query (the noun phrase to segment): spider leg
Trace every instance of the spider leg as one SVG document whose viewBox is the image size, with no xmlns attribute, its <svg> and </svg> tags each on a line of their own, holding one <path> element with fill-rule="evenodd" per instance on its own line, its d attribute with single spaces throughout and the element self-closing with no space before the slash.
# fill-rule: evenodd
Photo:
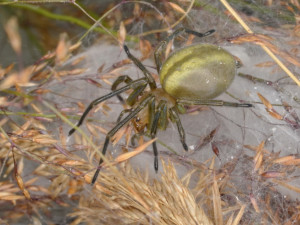
<svg viewBox="0 0 300 225">
<path fill-rule="evenodd" d="M 168 123 L 168 109 L 167 104 L 163 104 L 161 108 L 161 114 L 159 120 L 159 125 L 158 125 L 161 130 L 166 130 Z"/>
<path fill-rule="evenodd" d="M 134 104 L 138 96 L 143 92 L 146 87 L 146 85 L 141 85 L 143 86 L 140 86 L 135 89 L 134 90 L 129 96 L 126 101 L 127 101 L 127 104 L 131 106 Z M 117 122 L 119 122 L 125 113 L 131 112 L 133 110 L 131 109 L 124 109 L 120 114 L 117 120 Z"/>
<path fill-rule="evenodd" d="M 132 109 L 126 109 L 122 110 L 118 117 L 117 121 L 115 122 L 119 123 L 126 112 L 127 113 L 132 112 Z"/>
<path fill-rule="evenodd" d="M 150 126 L 150 134 L 152 139 L 156 137 L 157 130 L 161 113 L 163 109 L 166 105 L 166 101 L 162 100 L 161 100 L 158 105 L 157 107 L 157 111 L 155 112 L 153 120 L 151 125 Z M 158 152 L 157 148 L 156 141 L 152 143 L 154 155 L 154 166 L 156 173 L 158 170 Z"/>
<path fill-rule="evenodd" d="M 126 102 L 127 100 L 128 105 L 132 106 L 135 102 L 135 101 L 137 98 L 142 92 L 146 87 L 146 85 L 141 85 L 143 86 L 140 86 L 135 89 L 134 90 L 127 99 Z M 121 119 L 125 113 L 132 112 L 132 109 L 124 109 L 120 114 L 117 120 L 117 123 L 120 122 Z M 118 97 L 122 98 L 121 96 Z"/>
<path fill-rule="evenodd" d="M 137 87 L 143 85 L 141 86 L 147 85 L 147 80 L 146 82 L 145 78 L 143 78 L 132 82 L 129 84 L 108 94 L 96 99 L 91 102 L 84 112 L 80 119 L 76 125 L 76 127 L 79 127 L 83 122 L 85 118 L 88 114 L 92 108 L 104 101 L 127 90 L 137 88 Z M 76 129 L 74 126 L 69 132 L 68 136 L 72 135 L 75 131 Z"/>
<path fill-rule="evenodd" d="M 200 33 L 196 31 L 192 30 L 183 27 L 176 30 L 164 40 L 160 42 L 156 49 L 154 53 L 156 68 L 157 66 L 157 71 L 159 74 L 161 69 L 162 63 L 162 52 L 165 52 L 167 44 L 172 40 L 178 36 L 183 32 L 185 32 L 189 34 L 192 34 L 201 38 L 209 35 L 215 32 L 213 29 L 208 31 L 204 33 Z"/>
<path fill-rule="evenodd" d="M 91 184 L 94 184 L 99 174 L 101 167 L 100 165 L 103 163 L 103 157 L 105 156 L 108 145 L 111 138 L 116 134 L 119 129 L 123 127 L 123 126 L 137 115 L 142 109 L 146 107 L 150 100 L 151 101 L 154 97 L 150 94 L 146 96 L 146 97 L 133 111 L 122 120 L 111 130 L 107 133 L 103 147 L 102 152 L 102 154 L 99 162 L 98 167 L 93 177 Z"/>
<path fill-rule="evenodd" d="M 178 113 L 177 109 L 174 107 L 170 109 L 170 113 L 173 119 L 176 123 L 178 130 L 181 142 L 185 151 L 188 151 L 188 147 L 185 140 L 185 132 L 181 123 Z"/>
<path fill-rule="evenodd" d="M 229 102 L 221 100 L 191 100 L 179 99 L 178 98 L 177 103 L 188 105 L 203 105 L 218 106 L 222 106 L 239 107 L 252 107 L 253 105 L 249 103 L 241 103 Z"/>
<path fill-rule="evenodd" d="M 146 85 L 142 85 L 140 86 L 139 86 L 133 90 L 133 91 L 128 97 L 126 101 L 129 106 L 135 105 L 134 104 L 138 96 L 143 92 L 146 87 Z"/>
<path fill-rule="evenodd" d="M 140 132 L 142 133 L 137 133 L 133 134 L 130 141 L 131 141 L 131 145 L 134 146 L 136 146 L 136 139 L 137 141 L 140 137 L 145 135 L 145 132 Z"/>
<path fill-rule="evenodd" d="M 123 76 L 119 76 L 114 82 L 111 87 L 111 90 L 114 91 L 115 91 L 119 84 L 123 82 L 126 82 L 124 83 L 128 84 L 133 81 L 132 80 L 128 75 L 121 75 Z M 124 104 L 125 103 L 123 98 L 118 94 L 117 97 L 122 104 Z"/>
<path fill-rule="evenodd" d="M 136 66 L 143 72 L 145 76 L 148 81 L 149 85 L 151 89 L 151 90 L 156 89 L 156 84 L 154 79 L 151 74 L 140 61 L 131 54 L 127 46 L 125 45 L 124 44 L 124 49 L 129 59 L 131 59 Z"/>
<path fill-rule="evenodd" d="M 155 114 L 155 99 L 153 99 L 148 105 L 148 122 L 147 127 L 149 131 L 151 130 L 151 126 L 152 126 Z"/>
</svg>

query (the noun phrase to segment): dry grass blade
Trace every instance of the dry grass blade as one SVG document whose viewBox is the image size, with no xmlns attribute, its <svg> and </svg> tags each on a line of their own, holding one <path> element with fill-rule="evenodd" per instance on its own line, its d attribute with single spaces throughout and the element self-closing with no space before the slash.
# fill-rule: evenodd
<svg viewBox="0 0 300 225">
<path fill-rule="evenodd" d="M 107 173 L 101 174 L 101 186 L 97 184 L 97 189 L 95 189 L 90 199 L 82 198 L 77 212 L 70 214 L 80 221 L 86 223 L 119 224 L 154 224 L 167 225 L 172 224 L 176 225 L 189 224 L 193 225 L 200 224 L 211 225 L 212 223 L 205 214 L 205 213 L 197 203 L 187 187 L 188 183 L 184 184 L 178 177 L 175 169 L 172 164 L 166 164 L 162 163 L 164 171 L 161 181 L 150 181 L 146 179 L 143 174 L 137 173 L 127 165 L 123 171 L 123 175 L 126 179 L 130 186 L 150 207 L 146 208 L 137 201 L 135 196 L 128 187 L 126 189 L 121 179 L 117 183 L 115 175 L 108 170 Z M 109 213 L 114 209 L 114 213 Z"/>
<path fill-rule="evenodd" d="M 263 44 L 265 43 L 259 43 L 259 44 L 268 55 L 277 63 L 284 72 L 288 74 L 293 81 L 297 83 L 298 86 L 300 86 L 300 82 L 298 78 L 282 63 L 266 45 Z M 234 17 L 242 26 L 249 34 L 253 34 L 253 32 L 250 28 L 242 19 L 238 14 L 230 5 L 226 0 L 220 0 L 222 3 L 230 12 Z"/>
<path fill-rule="evenodd" d="M 272 179 L 272 182 L 276 183 L 290 190 L 294 191 L 298 193 L 300 193 L 300 187 L 298 187 L 294 186 L 282 181 L 276 179 Z"/>
<path fill-rule="evenodd" d="M 112 139 L 112 142 L 113 146 L 117 144 L 121 139 L 124 135 L 126 132 L 127 134 L 128 126 L 124 126 L 126 127 L 123 127 L 116 133 Z"/>
<path fill-rule="evenodd" d="M 142 152 L 150 145 L 155 141 L 158 139 L 156 138 L 155 138 L 141 145 L 134 150 L 133 151 L 124 153 L 114 159 L 114 162 L 110 163 L 103 163 L 102 167 L 105 168 L 112 166 L 125 161 L 141 153 Z"/>
<path fill-rule="evenodd" d="M 233 219 L 234 214 L 232 213 L 227 221 L 226 225 L 232 225 Z"/>
<path fill-rule="evenodd" d="M 214 177 L 212 189 L 213 204 L 214 212 L 215 224 L 222 225 L 223 223 L 223 216 L 222 212 L 221 199 L 218 185 L 216 180 Z"/>
<path fill-rule="evenodd" d="M 278 158 L 274 160 L 273 159 L 273 163 L 275 163 L 285 165 L 299 165 L 300 163 L 300 158 L 298 158 L 294 155 L 288 155 L 290 156 L 286 156 Z"/>
<path fill-rule="evenodd" d="M 240 224 L 241 219 L 244 213 L 246 206 L 247 205 L 242 205 L 240 210 L 238 214 L 234 220 L 232 224 L 232 225 L 236 225 Z"/>
<path fill-rule="evenodd" d="M 275 144 L 278 130 L 261 130 L 248 126 L 248 118 L 244 117 L 245 124 L 237 124 L 245 138 L 242 142 L 237 136 L 230 138 L 224 123 L 215 119 L 210 123 L 207 135 L 198 146 L 209 145 L 217 157 L 209 158 L 213 153 L 192 151 L 185 153 L 178 151 L 177 155 L 164 150 L 159 153 L 162 159 L 167 158 L 177 165 L 162 161 L 163 172 L 153 176 L 143 169 L 141 173 L 135 165 L 134 170 L 127 160 L 141 153 L 145 155 L 152 152 L 147 150 L 154 140 L 144 143 L 143 137 L 139 136 L 139 147 L 129 152 L 131 135 L 136 127 L 131 122 L 110 139 L 113 145 L 121 139 L 125 140 L 124 152 L 112 161 L 104 157 L 104 167 L 93 187 L 90 184 L 99 157 L 98 153 L 107 132 L 115 123 L 114 114 L 121 106 L 115 97 L 94 107 L 90 114 L 100 111 L 109 117 L 88 117 L 74 135 L 67 140 L 67 129 L 73 125 L 70 121 L 77 122 L 87 106 L 88 102 L 109 92 L 112 81 L 123 75 L 142 77 L 142 72 L 135 67 L 127 65 L 132 63 L 116 46 L 102 44 L 100 54 L 105 60 L 101 60 L 95 46 L 88 50 L 85 46 L 89 43 L 103 43 L 102 35 L 92 35 L 84 41 L 84 53 L 70 60 L 71 52 L 81 46 L 80 41 L 72 46 L 66 35 L 62 35 L 55 52 L 49 53 L 38 60 L 34 59 L 35 65 L 26 67 L 20 66 L 16 70 L 12 64 L 5 68 L 0 68 L 0 90 L 6 89 L 4 95 L 0 97 L 1 112 L 4 117 L 0 119 L 0 174 L 3 179 L 0 183 L 0 199 L 2 203 L 1 223 L 31 223 L 35 224 L 48 223 L 63 223 L 54 221 L 58 210 L 64 215 L 70 212 L 71 219 L 63 218 L 64 222 L 74 224 L 139 224 L 168 225 L 255 224 L 259 222 L 278 224 L 291 224 L 299 220 L 299 202 L 291 200 L 275 189 L 284 187 L 299 193 L 297 178 L 300 161 L 298 154 L 282 156 L 284 148 L 297 145 L 283 145 L 281 153 Z M 207 19 L 211 13 L 201 1 L 197 1 L 193 9 L 194 0 L 173 1 L 122 1 L 118 4 L 111 3 L 104 16 L 93 27 L 95 32 L 102 19 L 113 34 L 113 40 L 121 44 L 132 38 L 138 43 L 138 36 L 153 34 L 140 40 L 139 44 L 142 55 L 139 60 L 147 60 L 153 53 L 152 45 L 164 39 L 176 25 L 183 27 L 189 27 L 191 21 L 187 17 L 192 18 L 200 7 Z M 297 57 L 299 53 L 299 40 L 294 40 L 293 49 L 287 53 L 280 50 L 279 44 L 267 36 L 254 34 L 240 36 L 236 33 L 235 43 L 250 42 L 267 47 L 273 52 L 294 65 L 300 65 Z M 281 120 L 279 124 L 286 129 L 291 127 L 299 129 L 299 119 L 296 113 L 297 108 L 284 98 L 279 100 L 286 100 L 284 117 L 274 110 L 278 105 L 272 105 L 266 98 L 259 94 L 261 100 L 272 117 Z M 12 32 L 9 38 L 20 61 L 25 60 L 25 54 L 21 55 L 21 42 L 16 28 L 7 26 Z M 291 84 L 284 80 L 270 81 L 253 77 L 253 81 L 274 90 Z M 257 107 L 249 111 L 272 127 L 278 126 L 257 113 L 262 107 Z M 193 35 L 189 35 L 187 40 L 177 38 L 181 43 L 192 44 Z M 256 67 L 272 67 L 274 62 L 257 63 Z M 266 146 L 263 142 L 254 147 L 255 137 L 266 139 Z M 194 132 L 186 127 L 187 140 L 191 140 Z M 173 43 L 167 44 L 166 55 L 173 51 Z M 152 163 L 145 160 L 141 165 L 153 169 Z M 148 60 L 145 65 L 152 73 L 155 69 Z M 209 42 L 216 43 L 217 39 L 226 37 L 216 35 Z M 299 36 L 299 26 L 294 26 L 294 34 Z M 221 11 L 210 16 L 219 20 Z M 198 108 L 191 107 L 188 111 L 198 113 Z M 230 17 L 226 18 L 226 27 L 231 25 Z M 220 129 L 212 127 L 215 122 L 220 125 Z M 253 151 L 245 153 L 243 146 Z M 158 74 L 153 74 L 154 79 L 159 80 Z M 121 95 L 124 97 L 130 95 L 129 91 Z M 175 149 L 182 147 L 179 141 Z M 295 19 L 298 12 L 293 8 Z M 205 154 L 205 160 L 198 158 Z M 90 50 L 96 50 L 95 56 Z M 272 28 L 266 32 L 276 31 Z M 283 98 L 286 94 L 280 91 Z M 125 81 L 121 86 L 128 85 Z M 239 32 L 237 28 L 232 32 Z M 251 135 L 249 141 L 248 130 Z"/>
<path fill-rule="evenodd" d="M 21 195 L 13 195 L 11 194 L 5 195 L 2 193 L 0 193 L 0 200 L 13 201 L 19 200 L 23 200 L 25 197 Z"/>
<path fill-rule="evenodd" d="M 275 111 L 271 103 L 264 97 L 259 93 L 257 93 L 258 96 L 262 102 L 266 107 L 266 110 L 269 114 L 270 115 L 274 118 L 280 120 L 282 120 L 284 117 Z"/>
<path fill-rule="evenodd" d="M 150 145 L 155 141 L 158 139 L 156 138 L 154 139 L 153 139 L 136 148 L 136 149 L 130 152 L 125 153 L 119 156 L 114 160 L 119 163 L 127 160 L 141 153 L 142 152 Z"/>
</svg>

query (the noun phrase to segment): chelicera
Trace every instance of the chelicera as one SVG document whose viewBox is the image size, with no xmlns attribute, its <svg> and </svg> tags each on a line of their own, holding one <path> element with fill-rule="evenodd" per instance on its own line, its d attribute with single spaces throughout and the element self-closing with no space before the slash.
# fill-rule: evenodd
<svg viewBox="0 0 300 225">
<path fill-rule="evenodd" d="M 198 44 L 185 47 L 174 52 L 163 62 L 163 55 L 169 42 L 183 32 L 201 37 L 208 36 L 214 32 L 214 29 L 204 33 L 200 33 L 186 28 L 180 28 L 170 35 L 164 41 L 160 42 L 155 51 L 154 56 L 157 71 L 160 77 L 161 88 L 158 88 L 156 83 L 151 74 L 140 61 L 131 54 L 127 46 L 125 44 L 124 49 L 127 55 L 133 62 L 143 73 L 145 77 L 135 80 L 126 75 L 118 77 L 112 86 L 112 92 L 92 101 L 85 111 L 76 125 L 78 128 L 82 123 L 89 112 L 94 106 L 116 95 L 122 101 L 121 93 L 126 91 L 132 89 L 131 94 L 127 97 L 126 102 L 131 108 L 122 111 L 115 127 L 107 133 L 102 150 L 102 155 L 105 155 L 111 138 L 116 134 L 119 129 L 134 119 L 134 123 L 139 127 L 138 132 L 143 133 L 145 129 L 150 134 L 151 138 L 155 138 L 158 129 L 166 130 L 169 120 L 176 123 L 183 149 L 187 152 L 188 148 L 185 139 L 185 133 L 179 117 L 179 114 L 184 112 L 184 105 L 203 105 L 220 106 L 243 107 L 252 107 L 252 104 L 229 102 L 213 99 L 225 91 L 232 82 L 236 74 L 237 64 L 236 60 L 230 53 L 218 46 L 209 44 Z M 158 154 L 156 142 L 153 142 L 154 162 L 155 171 L 158 171 Z M 92 179 L 92 184 L 96 182 L 103 160 L 101 156 L 98 167 Z M 76 130 L 76 126 L 69 131 L 69 136 Z M 125 86 L 118 88 L 121 83 L 125 83 Z M 123 118 L 124 114 L 128 114 L 127 116 Z"/>
</svg>

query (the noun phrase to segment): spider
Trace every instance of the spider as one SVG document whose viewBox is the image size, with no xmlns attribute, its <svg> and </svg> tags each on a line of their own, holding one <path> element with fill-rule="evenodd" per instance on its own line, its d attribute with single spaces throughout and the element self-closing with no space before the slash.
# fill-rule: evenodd
<svg viewBox="0 0 300 225">
<path fill-rule="evenodd" d="M 159 44 L 155 50 L 154 55 L 156 67 L 158 73 L 160 77 L 161 88 L 158 87 L 152 75 L 138 59 L 133 55 L 125 44 L 124 49 L 128 57 L 143 72 L 144 77 L 133 81 L 129 76 L 125 75 L 118 77 L 113 84 L 111 88 L 112 92 L 92 101 L 86 109 L 77 124 L 69 132 L 69 136 L 75 132 L 76 128 L 80 126 L 92 108 L 102 102 L 116 95 L 122 101 L 121 93 L 131 89 L 133 90 L 126 100 L 126 103 L 132 108 L 123 110 L 120 115 L 114 128 L 107 133 L 102 150 L 102 157 L 106 154 L 109 142 L 119 129 L 132 120 L 139 125 L 139 132 L 143 132 L 145 128 L 152 138 L 156 137 L 158 128 L 162 130 L 166 130 L 169 119 L 176 124 L 184 151 L 188 151 L 188 147 L 185 140 L 185 133 L 179 117 L 179 113 L 184 113 L 184 105 L 203 105 L 220 106 L 243 107 L 252 107 L 253 104 L 229 102 L 213 99 L 225 91 L 232 82 L 235 76 L 237 67 L 237 63 L 235 59 L 230 53 L 218 46 L 209 44 L 200 43 L 182 48 L 174 52 L 163 62 L 163 54 L 168 43 L 183 32 L 197 36 L 201 38 L 210 35 L 216 31 L 210 30 L 204 33 L 200 33 L 186 28 L 179 28 Z M 157 173 L 158 170 L 158 154 L 156 142 L 153 142 L 154 162 L 154 168 Z M 99 174 L 103 158 L 101 157 L 98 167 L 93 177 L 91 184 L 94 184 Z M 120 83 L 125 83 L 126 85 L 117 89 Z M 122 118 L 125 113 L 129 113 L 126 117 Z M 150 90 L 145 88 L 149 86 Z"/>
</svg>

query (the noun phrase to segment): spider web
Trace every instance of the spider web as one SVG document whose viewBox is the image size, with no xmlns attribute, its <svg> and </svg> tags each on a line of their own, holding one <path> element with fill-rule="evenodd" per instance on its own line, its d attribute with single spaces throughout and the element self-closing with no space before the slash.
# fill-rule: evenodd
<svg viewBox="0 0 300 225">
<path fill-rule="evenodd" d="M 266 196 L 267 187 L 273 183 L 260 178 L 254 168 L 256 151 L 260 144 L 264 143 L 263 148 L 272 153 L 278 153 L 280 157 L 295 155 L 299 155 L 299 103 L 298 99 L 299 89 L 291 80 L 272 60 L 260 46 L 249 40 L 236 44 L 241 37 L 247 36 L 246 32 L 224 9 L 223 5 L 218 1 L 198 1 L 190 12 L 187 18 L 181 25 L 203 32 L 212 29 L 216 30 L 215 36 L 201 39 L 195 38 L 193 43 L 207 42 L 221 46 L 240 59 L 243 65 L 237 72 L 252 75 L 252 80 L 237 76 L 227 92 L 216 98 L 228 101 L 240 101 L 253 102 L 254 107 L 248 109 L 224 107 L 193 107 L 189 109 L 190 113 L 180 116 L 187 135 L 187 142 L 191 152 L 185 153 L 182 149 L 176 126 L 170 124 L 166 132 L 158 131 L 159 142 L 158 146 L 160 157 L 177 163 L 178 174 L 183 175 L 192 168 L 189 163 L 192 158 L 201 164 L 216 156 L 216 165 L 221 169 L 235 162 L 231 176 L 232 180 L 239 189 L 244 191 L 242 197 L 236 192 L 236 197 L 243 201 L 248 202 L 251 195 L 255 200 Z M 249 24 L 253 30 L 255 34 L 261 34 L 274 39 L 267 42 L 280 55 L 282 60 L 289 65 L 289 69 L 298 74 L 300 69 L 288 59 L 297 57 L 296 37 L 291 29 L 286 27 L 294 24 L 293 15 L 287 8 L 282 8 L 279 2 L 275 3 L 271 6 L 264 5 L 257 1 L 232 1 L 235 7 Z M 85 52 L 90 71 L 95 71 L 105 62 L 105 69 L 127 57 L 120 48 L 106 44 L 93 47 Z M 150 149 L 131 160 L 134 166 L 144 170 L 148 170 L 151 175 L 159 179 L 153 170 L 153 161 L 152 150 Z M 104 121 L 100 124 L 107 129 L 111 128 L 115 119 L 122 108 L 118 103 L 118 99 L 114 98 L 109 101 L 111 109 L 108 116 L 100 116 Z M 88 85 L 76 93 L 87 102 L 108 92 L 109 85 L 95 91 Z M 277 204 L 281 204 L 281 198 L 287 196 L 293 200 L 300 196 L 288 188 L 279 185 L 276 189 L 280 193 L 272 200 Z M 139 34 L 150 30 L 144 20 L 139 20 L 127 29 L 129 35 Z M 143 77 L 141 71 L 132 65 L 128 65 L 122 74 L 128 74 L 133 78 Z M 280 164 L 270 164 L 265 164 L 261 172 L 283 171 Z M 180 40 L 176 40 L 172 48 L 173 50 L 185 44 L 188 39 L 187 35 L 182 35 Z M 115 146 L 110 148 L 111 155 L 120 154 L 119 149 L 126 144 L 121 142 Z M 260 220 L 249 208 L 244 221 Z M 266 99 L 274 106 L 268 111 L 259 97 L 258 93 Z M 151 72 L 155 73 L 153 60 L 149 59 L 143 62 Z M 89 77 L 106 77 L 105 71 L 98 75 L 91 73 L 83 75 Z M 125 18 L 130 16 L 131 5 L 124 6 Z M 289 184 L 299 187 L 300 182 L 293 178 Z M 290 178 L 299 175 L 299 171 L 294 173 L 289 170 L 287 173 Z M 150 35 L 146 40 L 157 42 L 155 35 Z M 141 57 L 141 52 L 132 50 L 135 55 Z M 140 10 L 146 10 L 148 6 L 143 5 Z M 174 150 L 177 154 L 171 153 L 170 149 Z M 256 77 L 262 79 L 253 81 Z"/>
<path fill-rule="evenodd" d="M 114 2 L 106 6 L 105 13 L 120 3 L 103 21 L 110 30 L 112 35 L 104 36 L 92 31 L 84 38 L 82 51 L 60 66 L 51 68 L 55 71 L 73 71 L 76 67 L 85 71 L 74 76 L 59 76 L 43 86 L 49 90 L 43 97 L 62 112 L 70 116 L 73 122 L 77 121 L 86 107 L 92 100 L 111 92 L 111 84 L 118 76 L 127 74 L 133 79 L 142 78 L 143 74 L 137 67 L 129 62 L 123 50 L 118 44 L 126 43 L 135 56 L 143 59 L 143 63 L 158 81 L 153 58 L 153 51 L 156 45 L 173 30 L 183 26 L 203 33 L 211 29 L 217 30 L 213 35 L 200 39 L 183 34 L 169 46 L 172 51 L 192 43 L 209 43 L 221 46 L 238 58 L 244 65 L 237 71 L 249 76 L 237 76 L 227 92 L 216 98 L 228 101 L 253 102 L 254 108 L 217 107 L 189 107 L 186 114 L 180 116 L 186 135 L 186 141 L 190 149 L 186 153 L 182 148 L 176 126 L 170 123 L 166 131 L 158 131 L 158 147 L 160 159 L 169 160 L 176 165 L 177 172 L 181 178 L 193 169 L 197 172 L 191 177 L 190 190 L 197 193 L 197 181 L 202 170 L 210 173 L 209 182 L 217 175 L 221 176 L 219 187 L 222 192 L 222 200 L 229 208 L 233 205 L 248 205 L 240 223 L 247 224 L 259 223 L 265 218 L 260 212 L 268 212 L 270 205 L 274 213 L 279 211 L 281 219 L 278 224 L 289 220 L 289 213 L 285 209 L 286 205 L 294 206 L 299 196 L 299 161 L 300 126 L 299 113 L 299 88 L 257 43 L 265 43 L 295 75 L 299 74 L 299 29 L 296 25 L 296 15 L 299 15 L 299 5 L 294 1 L 229 1 L 253 30 L 255 35 L 248 35 L 218 0 L 197 0 L 189 10 L 190 1 L 152 1 L 146 2 L 124 1 Z M 93 173 L 96 166 L 106 133 L 115 126 L 117 117 L 124 107 L 117 98 L 113 97 L 92 111 L 81 128 L 98 148 L 94 149 L 91 144 L 77 132 L 66 141 L 64 137 L 71 128 L 60 120 L 47 123 L 47 129 L 54 138 L 62 140 L 59 144 L 66 147 L 72 157 L 66 154 L 68 159 L 89 162 L 85 165 L 77 164 L 73 168 L 84 171 L 84 175 L 80 174 L 80 178 Z M 153 157 L 152 148 L 148 147 L 144 152 L 130 160 L 133 168 L 140 171 L 146 177 L 149 172 L 151 178 L 159 179 L 163 169 L 161 161 L 159 163 L 159 173 L 155 174 L 153 167 Z M 124 130 L 125 135 L 116 143 L 108 145 L 107 157 L 112 160 L 127 150 L 132 151 L 136 146 L 126 142 L 126 135 L 133 126 L 129 126 Z M 91 198 L 91 202 L 101 202 L 85 184 L 83 193 Z M 37 166 L 34 162 L 24 167 L 29 175 Z M 228 184 L 223 186 L 222 174 L 227 174 Z M 122 31 L 122 22 L 126 30 L 126 39 Z M 213 214 L 207 205 L 204 209 L 209 214 Z M 41 181 L 42 185 L 47 186 L 48 182 Z M 183 12 L 188 12 L 187 16 L 182 17 Z M 51 153 L 47 161 L 53 160 Z M 113 33 L 119 29 L 119 36 Z M 170 29 L 178 21 L 177 27 Z M 45 151 L 53 149 L 44 147 Z M 269 221 L 265 224 L 276 224 Z M 125 92 L 123 98 L 129 95 Z M 145 140 L 151 139 L 146 136 Z"/>
</svg>

